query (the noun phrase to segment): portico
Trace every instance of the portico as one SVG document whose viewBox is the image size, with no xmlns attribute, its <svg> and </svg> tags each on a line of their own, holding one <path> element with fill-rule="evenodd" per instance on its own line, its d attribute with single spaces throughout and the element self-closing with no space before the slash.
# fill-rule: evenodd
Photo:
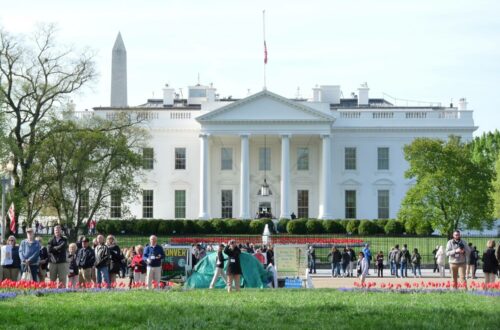
<svg viewBox="0 0 500 330">
<path fill-rule="evenodd" d="M 306 191 L 309 216 L 324 219 L 333 219 L 332 185 L 332 141 L 331 127 L 335 119 L 328 113 L 329 109 L 316 108 L 296 103 L 268 91 L 261 92 L 198 117 L 197 121 L 201 124 L 200 143 L 200 174 L 199 219 L 207 219 L 221 216 L 217 207 L 223 199 L 220 194 L 231 195 L 232 218 L 251 219 L 261 207 L 269 208 L 273 218 L 290 218 L 291 212 L 298 213 L 295 201 L 299 190 Z M 231 170 L 220 171 L 220 162 L 223 157 L 222 152 L 228 152 L 231 151 Z M 259 187 L 266 177 L 272 193 L 270 196 L 258 196 Z M 269 153 L 269 159 L 262 159 L 262 150 Z M 319 201 L 314 209 L 310 199 Z M 302 163 L 299 167 L 299 158 Z"/>
</svg>

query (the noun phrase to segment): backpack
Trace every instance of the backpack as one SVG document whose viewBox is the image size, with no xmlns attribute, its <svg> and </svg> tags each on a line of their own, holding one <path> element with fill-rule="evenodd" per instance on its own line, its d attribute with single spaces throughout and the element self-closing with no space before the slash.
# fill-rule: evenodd
<svg viewBox="0 0 500 330">
<path fill-rule="evenodd" d="M 420 254 L 416 253 L 412 256 L 412 263 L 417 265 L 420 264 L 421 257 Z"/>
<path fill-rule="evenodd" d="M 408 258 L 408 251 L 406 250 L 401 250 L 400 255 L 400 261 L 403 262 L 407 262 Z"/>
<path fill-rule="evenodd" d="M 395 250 L 393 254 L 394 256 L 394 260 L 396 263 L 400 263 L 401 261 L 402 251 L 396 250 L 396 252 Z"/>
</svg>

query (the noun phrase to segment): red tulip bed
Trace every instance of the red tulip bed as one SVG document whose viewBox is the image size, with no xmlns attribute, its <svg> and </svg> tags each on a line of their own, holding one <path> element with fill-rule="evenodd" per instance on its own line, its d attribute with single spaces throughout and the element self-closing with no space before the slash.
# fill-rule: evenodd
<svg viewBox="0 0 500 330">
<path fill-rule="evenodd" d="M 116 284 L 116 282 L 108 286 L 106 283 L 101 284 L 89 283 L 81 286 L 77 283 L 75 287 L 64 288 L 55 282 L 14 281 L 7 279 L 0 282 L 0 300 L 9 298 L 13 298 L 19 295 L 28 294 L 39 296 L 49 294 L 56 294 L 72 292 L 108 292 L 111 288 L 115 291 L 128 291 L 129 289 L 127 284 L 123 283 Z M 166 282 L 168 283 L 154 281 L 152 284 L 153 288 L 159 290 L 174 286 L 173 282 Z M 134 283 L 131 288 L 134 289 L 143 289 L 147 288 L 146 283 Z"/>
<path fill-rule="evenodd" d="M 302 237 L 272 236 L 270 240 L 272 244 L 312 244 L 316 246 L 327 245 L 336 245 L 343 246 L 347 245 L 352 246 L 360 246 L 364 244 L 363 239 L 343 238 L 329 238 L 307 237 Z M 212 244 L 217 244 L 226 243 L 232 239 L 239 243 L 251 243 L 255 245 L 262 245 L 262 240 L 260 236 L 244 237 L 218 236 L 213 237 L 172 237 L 170 241 L 171 244 L 195 244 L 199 243 Z"/>
<path fill-rule="evenodd" d="M 411 293 L 449 292 L 458 289 L 468 289 L 470 293 L 491 296 L 500 296 L 500 281 L 493 283 L 486 284 L 482 282 L 471 281 L 469 284 L 459 283 L 456 288 L 451 281 L 444 282 L 424 281 L 411 283 L 410 282 L 400 283 L 382 283 L 378 284 L 375 282 L 368 282 L 362 283 L 358 282 L 354 282 L 354 288 L 341 288 L 340 291 L 358 291 L 360 290 L 374 292 L 388 292 Z"/>
</svg>

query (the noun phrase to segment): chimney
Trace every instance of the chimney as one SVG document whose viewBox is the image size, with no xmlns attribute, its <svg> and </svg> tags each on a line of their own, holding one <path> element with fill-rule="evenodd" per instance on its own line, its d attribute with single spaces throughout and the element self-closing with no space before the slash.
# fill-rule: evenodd
<svg viewBox="0 0 500 330">
<path fill-rule="evenodd" d="M 317 84 L 313 89 L 313 102 L 320 102 L 321 100 L 321 89 L 320 89 Z"/>
<path fill-rule="evenodd" d="M 340 104 L 340 86 L 338 85 L 322 85 L 321 88 L 321 102 L 323 102 L 331 104 Z"/>
<path fill-rule="evenodd" d="M 173 106 L 174 102 L 174 89 L 169 87 L 169 86 L 167 83 L 163 89 L 163 105 L 166 106 Z"/>
<path fill-rule="evenodd" d="M 458 110 L 467 110 L 467 106 L 468 102 L 467 103 L 466 98 L 460 98 L 458 106 Z"/>
<path fill-rule="evenodd" d="M 367 84 L 366 82 L 362 84 L 361 85 L 358 89 L 358 106 L 369 106 L 369 89 Z"/>
</svg>

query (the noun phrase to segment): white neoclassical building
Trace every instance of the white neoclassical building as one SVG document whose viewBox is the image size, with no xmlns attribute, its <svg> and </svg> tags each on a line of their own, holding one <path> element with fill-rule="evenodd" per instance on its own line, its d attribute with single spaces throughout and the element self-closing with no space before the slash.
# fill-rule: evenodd
<svg viewBox="0 0 500 330">
<path fill-rule="evenodd" d="M 361 85 L 357 94 L 350 98 L 342 98 L 340 85 L 329 85 L 313 88 L 312 99 L 290 99 L 265 90 L 238 100 L 220 98 L 213 87 L 199 85 L 188 87 L 188 98 L 182 98 L 169 86 L 164 87 L 163 99 L 150 99 L 141 106 L 126 106 L 126 52 L 120 35 L 113 49 L 113 68 L 111 106 L 93 108 L 96 114 L 111 118 L 115 112 L 134 111 L 147 118 L 152 137 L 150 147 L 143 150 L 146 179 L 142 182 L 143 194 L 138 205 L 130 205 L 131 215 L 137 218 L 187 219 L 232 218 L 250 219 L 260 215 L 286 219 L 291 216 L 327 219 L 346 218 L 370 219 L 395 217 L 406 192 L 412 182 L 403 177 L 407 167 L 402 148 L 418 137 L 446 138 L 451 135 L 461 136 L 465 140 L 470 140 L 475 129 L 472 114 L 463 98 L 457 106 L 444 107 L 437 104 L 422 106 L 396 106 L 383 99 L 369 98 L 369 87 L 365 84 Z M 112 197 L 110 217 L 121 217 L 121 200 Z"/>
</svg>

